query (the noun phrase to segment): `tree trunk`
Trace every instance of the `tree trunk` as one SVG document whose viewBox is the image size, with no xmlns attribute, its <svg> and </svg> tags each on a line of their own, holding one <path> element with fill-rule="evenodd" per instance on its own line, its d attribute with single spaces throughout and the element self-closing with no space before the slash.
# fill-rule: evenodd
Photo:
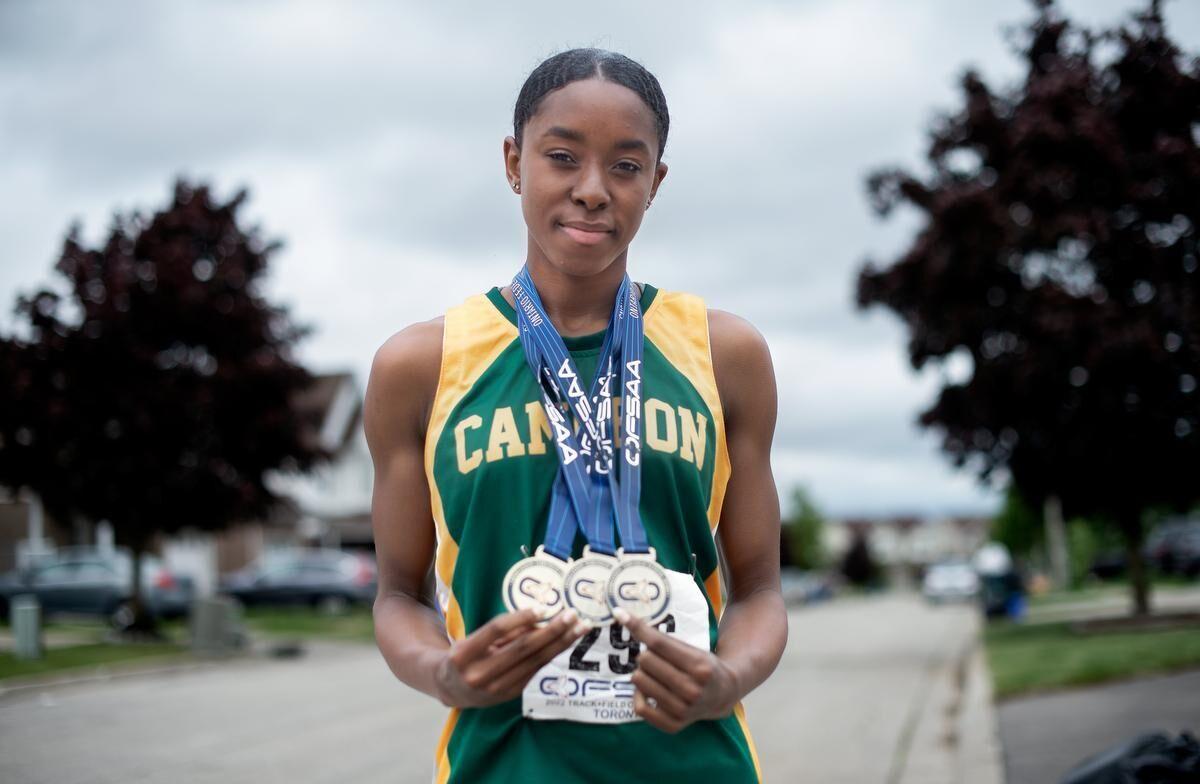
<svg viewBox="0 0 1200 784">
<path fill-rule="evenodd" d="M 1127 568 L 1129 577 L 1134 614 L 1138 616 L 1150 615 L 1149 582 L 1142 551 L 1143 537 L 1140 510 L 1121 513 L 1120 526 L 1125 543 Z"/>
<path fill-rule="evenodd" d="M 143 602 L 142 565 L 144 546 L 141 542 L 135 544 L 131 547 L 132 557 L 132 595 L 133 621 L 125 631 L 134 637 L 158 637 L 157 620 Z"/>
<path fill-rule="evenodd" d="M 1043 516 L 1045 526 L 1047 553 L 1049 557 L 1052 583 L 1062 591 L 1070 588 L 1070 565 L 1065 524 L 1063 519 L 1060 499 L 1053 494 L 1044 499 Z"/>
</svg>

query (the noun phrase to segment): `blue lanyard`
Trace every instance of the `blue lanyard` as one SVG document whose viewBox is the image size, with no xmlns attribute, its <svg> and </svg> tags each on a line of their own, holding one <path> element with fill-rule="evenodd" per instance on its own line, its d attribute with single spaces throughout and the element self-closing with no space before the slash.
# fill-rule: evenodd
<svg viewBox="0 0 1200 784">
<path fill-rule="evenodd" d="M 576 528 L 582 531 L 592 550 L 607 554 L 615 552 L 612 519 L 615 515 L 623 546 L 631 552 L 645 552 L 650 548 L 637 509 L 640 490 L 641 363 L 643 334 L 640 305 L 627 275 L 621 283 L 600 353 L 595 376 L 585 395 L 573 360 L 547 315 L 525 266 L 513 280 L 512 289 L 517 306 L 518 331 L 528 364 L 536 377 L 561 463 L 553 488 L 544 549 L 564 561 L 569 557 Z M 623 417 L 629 432 L 623 434 L 621 481 L 617 480 L 612 443 L 612 384 L 619 368 L 625 406 Z M 567 415 L 571 411 L 582 425 L 578 437 Z"/>
</svg>

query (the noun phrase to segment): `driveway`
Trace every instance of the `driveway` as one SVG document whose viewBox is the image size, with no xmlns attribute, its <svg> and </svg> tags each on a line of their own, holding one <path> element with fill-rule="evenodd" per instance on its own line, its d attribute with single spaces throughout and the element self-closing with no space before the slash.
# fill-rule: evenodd
<svg viewBox="0 0 1200 784">
<path fill-rule="evenodd" d="M 1174 735 L 1186 729 L 1194 734 L 1200 730 L 1200 670 L 1180 674 L 1152 677 L 1109 685 L 1011 700 L 1001 704 L 998 713 L 1009 784 L 1054 784 L 1083 759 L 1147 732 L 1162 731 Z"/>
</svg>

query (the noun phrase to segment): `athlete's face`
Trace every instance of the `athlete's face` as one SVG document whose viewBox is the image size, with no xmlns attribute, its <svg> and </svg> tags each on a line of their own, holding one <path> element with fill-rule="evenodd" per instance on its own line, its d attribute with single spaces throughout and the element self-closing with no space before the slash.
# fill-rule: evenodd
<svg viewBox="0 0 1200 784">
<path fill-rule="evenodd" d="M 505 138 L 504 149 L 508 182 L 519 183 L 522 208 L 529 235 L 529 253 L 570 275 L 591 276 L 608 268 L 624 255 L 668 167 L 656 161 L 658 146 L 653 112 L 635 92 L 618 84 L 595 78 L 572 82 L 545 95 L 523 130 L 523 145 L 518 148 L 513 137 Z"/>
</svg>

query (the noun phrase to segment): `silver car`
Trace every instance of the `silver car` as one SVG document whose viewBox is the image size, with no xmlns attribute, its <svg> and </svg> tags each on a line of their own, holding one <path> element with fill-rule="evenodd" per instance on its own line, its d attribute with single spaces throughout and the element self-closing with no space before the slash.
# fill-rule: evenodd
<svg viewBox="0 0 1200 784">
<path fill-rule="evenodd" d="M 963 601 L 972 599 L 978 595 L 980 588 L 980 580 L 978 575 L 967 561 L 950 561 L 932 565 L 927 570 L 922 581 L 922 593 L 930 602 L 937 603 L 944 601 Z"/>
</svg>

